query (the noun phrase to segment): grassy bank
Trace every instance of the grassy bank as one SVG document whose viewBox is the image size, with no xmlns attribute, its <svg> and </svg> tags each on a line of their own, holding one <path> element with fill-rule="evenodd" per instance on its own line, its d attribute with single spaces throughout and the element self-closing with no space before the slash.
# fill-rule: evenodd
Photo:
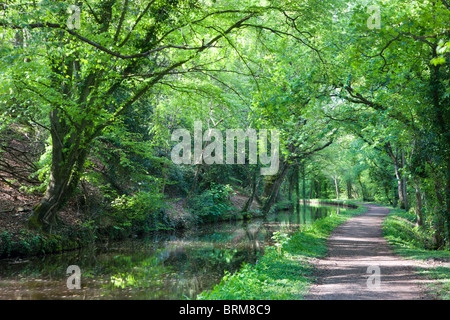
<svg viewBox="0 0 450 320">
<path fill-rule="evenodd" d="M 419 268 L 418 272 L 430 279 L 434 280 L 432 284 L 427 284 L 429 290 L 440 299 L 450 300 L 450 268 L 448 267 L 450 260 L 450 251 L 446 250 L 429 250 L 432 239 L 432 234 L 416 226 L 416 217 L 414 213 L 410 212 L 405 212 L 405 210 L 388 207 L 391 210 L 390 213 L 383 222 L 383 235 L 393 247 L 395 252 L 409 259 L 428 260 L 431 266 L 427 268 Z M 431 264 L 435 264 L 434 268 Z"/>
<path fill-rule="evenodd" d="M 254 264 L 244 264 L 240 270 L 233 274 L 226 274 L 220 283 L 210 290 L 200 294 L 196 299 L 203 300 L 285 300 L 303 299 L 308 292 L 308 288 L 314 280 L 313 275 L 314 268 L 311 259 L 325 256 L 327 252 L 326 240 L 333 229 L 350 218 L 366 211 L 365 207 L 361 206 L 356 209 L 340 208 L 340 214 L 335 213 L 315 221 L 312 225 L 304 226 L 297 232 L 289 237 L 283 234 L 275 233 L 276 246 L 266 248 L 265 254 Z"/>
</svg>

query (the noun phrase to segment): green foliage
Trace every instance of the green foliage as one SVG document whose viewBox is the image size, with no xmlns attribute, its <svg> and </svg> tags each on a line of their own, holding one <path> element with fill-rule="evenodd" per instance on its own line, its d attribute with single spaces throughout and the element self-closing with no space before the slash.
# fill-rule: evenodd
<svg viewBox="0 0 450 320">
<path fill-rule="evenodd" d="M 327 250 L 326 240 L 332 230 L 347 219 L 355 215 L 365 212 L 365 207 L 360 207 L 355 210 L 343 209 L 339 215 L 334 214 L 315 221 L 311 226 L 304 226 L 300 231 L 289 237 L 280 233 L 274 234 L 275 246 L 266 248 L 265 254 L 259 259 L 255 265 L 246 264 L 237 272 L 233 274 L 226 273 L 221 282 L 212 289 L 201 293 L 197 298 L 203 300 L 240 300 L 303 299 L 314 279 L 312 278 L 313 266 L 307 258 L 324 256 Z"/>
<path fill-rule="evenodd" d="M 447 250 L 433 250 L 433 246 L 432 239 L 433 235 L 430 230 L 416 226 L 416 217 L 414 213 L 405 211 L 400 209 L 391 209 L 390 213 L 383 222 L 383 234 L 390 243 L 394 245 L 395 249 L 398 253 L 408 257 L 417 259 L 440 258 L 450 257 L 450 252 Z"/>
<path fill-rule="evenodd" d="M 165 201 L 165 197 L 162 193 L 142 191 L 137 193 L 134 195 L 123 195 L 116 198 L 112 203 L 112 208 L 114 209 L 114 213 L 109 215 L 114 218 L 116 228 L 132 227 L 142 232 L 147 232 L 170 228 L 169 222 L 162 217 Z"/>
<path fill-rule="evenodd" d="M 422 228 L 416 226 L 416 217 L 413 213 L 398 209 L 396 209 L 383 221 L 383 231 L 386 237 L 390 242 L 398 247 L 406 248 L 425 249 L 431 248 L 432 242 L 432 234 L 431 234 Z"/>
<path fill-rule="evenodd" d="M 200 294 L 197 298 L 203 300 L 264 300 L 283 299 L 287 300 L 300 299 L 305 292 L 309 282 L 307 277 L 311 275 L 311 266 L 304 264 L 280 254 L 275 250 L 268 249 L 268 252 L 254 266 L 247 264 L 243 265 L 239 272 L 232 274 L 227 273 L 223 278 L 222 281 L 211 290 Z"/>
<path fill-rule="evenodd" d="M 215 221 L 223 217 L 232 212 L 233 209 L 229 200 L 230 195 L 233 190 L 230 185 L 223 185 L 211 183 L 210 188 L 204 191 L 200 194 L 192 197 L 189 203 L 189 207 L 194 214 L 199 217 L 204 221 Z"/>
<path fill-rule="evenodd" d="M 394 250 L 406 258 L 436 261 L 449 261 L 450 257 L 450 251 L 446 250 L 432 250 L 432 235 L 430 231 L 423 228 L 420 228 L 415 225 L 416 217 L 413 213 L 398 209 L 392 209 L 390 213 L 383 223 L 383 236 L 394 246 Z M 450 268 L 442 266 L 431 266 L 427 268 L 419 268 L 419 273 L 430 279 L 436 280 L 426 284 L 427 288 L 440 299 L 446 300 L 450 300 Z"/>
<path fill-rule="evenodd" d="M 60 252 L 64 250 L 72 250 L 92 243 L 92 240 L 90 236 L 90 230 L 83 226 L 79 226 L 77 227 L 70 227 L 61 235 L 37 233 L 37 232 L 26 229 L 21 229 L 16 232 L 12 232 L 4 231 L 0 232 L 0 258 L 36 255 Z"/>
<path fill-rule="evenodd" d="M 289 236 L 285 233 L 284 233 L 277 231 L 278 232 L 274 232 L 272 238 L 274 240 L 276 249 L 277 249 L 278 253 L 280 253 L 281 254 L 283 250 L 283 246 L 290 240 Z"/>
<path fill-rule="evenodd" d="M 446 300 L 450 300 L 450 267 L 443 267 L 439 266 L 432 268 L 420 269 L 420 273 L 429 278 L 430 279 L 435 280 L 431 283 L 427 284 L 427 286 L 433 293 L 437 295 L 439 299 Z"/>
<path fill-rule="evenodd" d="M 191 128 L 194 121 L 201 120 L 205 128 L 225 129 L 234 128 L 279 129 L 281 163 L 296 168 L 301 164 L 306 170 L 301 178 L 289 171 L 276 193 L 281 205 L 301 187 L 304 197 L 375 200 L 397 204 L 397 181 L 404 178 L 410 207 L 418 205 L 411 198 L 414 182 L 424 203 L 425 230 L 407 230 L 406 221 L 396 217 L 389 227 L 398 234 L 397 242 L 414 239 L 428 247 L 430 232 L 442 233 L 443 242 L 450 241 L 449 188 L 448 184 L 450 96 L 448 55 L 450 51 L 448 35 L 450 12 L 444 1 L 373 1 L 381 7 L 382 28 L 376 31 L 367 27 L 367 1 L 227 1 L 218 2 L 176 1 L 96 1 L 81 4 L 81 29 L 66 29 L 68 3 L 63 1 L 43 1 L 39 3 L 18 0 L 4 6 L 0 19 L 0 127 L 34 128 L 46 146 L 32 173 L 42 184 L 19 187 L 23 191 L 44 194 L 50 185 L 62 185 L 69 195 L 55 194 L 47 198 L 67 203 L 72 195 L 87 196 L 85 191 L 72 187 L 85 180 L 100 194 L 98 204 L 104 209 L 113 208 L 108 214 L 117 229 L 138 227 L 146 231 L 169 228 L 171 224 L 164 212 L 165 197 L 190 197 L 189 205 L 194 215 L 206 222 L 221 219 L 233 211 L 228 198 L 232 186 L 252 191 L 252 181 L 261 181 L 256 192 L 256 199 L 267 200 L 271 181 L 267 177 L 253 176 L 250 168 L 243 166 L 201 166 L 198 176 L 193 166 L 177 167 L 170 162 L 171 132 L 177 128 Z M 90 231 L 106 214 L 102 211 L 98 220 L 88 220 Z M 9 177 L 1 181 L 7 185 L 18 181 Z M 49 178 L 60 179 L 52 184 Z M 9 163 L 2 168 L 15 167 Z"/>
<path fill-rule="evenodd" d="M 7 231 L 3 231 L 0 235 L 0 257 L 3 256 L 9 256 L 11 249 L 11 234 Z"/>
</svg>

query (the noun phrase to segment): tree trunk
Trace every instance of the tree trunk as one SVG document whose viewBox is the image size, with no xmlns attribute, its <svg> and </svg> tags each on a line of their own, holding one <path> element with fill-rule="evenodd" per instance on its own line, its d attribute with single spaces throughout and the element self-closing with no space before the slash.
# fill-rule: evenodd
<svg viewBox="0 0 450 320">
<path fill-rule="evenodd" d="M 270 210 L 273 205 L 276 201 L 277 196 L 278 198 L 278 193 L 282 183 L 287 173 L 289 166 L 286 162 L 282 162 L 282 167 L 278 174 L 274 176 L 271 176 L 268 181 L 265 188 L 265 196 L 267 196 L 267 199 L 263 207 L 262 212 L 266 215 Z"/>
<path fill-rule="evenodd" d="M 404 201 L 404 208 L 407 212 L 408 208 L 408 204 L 407 189 L 406 179 L 405 174 L 403 174 L 402 181 L 402 190 Z M 403 150 L 401 154 L 402 162 L 402 168 L 404 169 L 406 166 L 404 154 Z"/>
<path fill-rule="evenodd" d="M 321 192 L 321 187 L 322 187 L 321 183 L 321 179 L 317 180 L 315 180 L 316 193 L 315 198 L 320 199 L 322 197 Z"/>
<path fill-rule="evenodd" d="M 54 161 L 51 170 L 49 182 L 45 193 L 39 204 L 33 209 L 33 214 L 30 218 L 29 223 L 29 227 L 51 232 L 51 228 L 57 223 L 57 212 L 63 207 L 73 194 L 77 186 L 81 176 L 87 152 L 83 151 L 80 155 L 77 160 L 71 163 L 65 163 L 61 164 Z"/>
<path fill-rule="evenodd" d="M 293 191 L 295 187 L 295 170 L 290 174 L 289 178 L 288 193 L 288 200 L 290 201 L 294 200 L 292 198 Z"/>
<path fill-rule="evenodd" d="M 444 200 L 441 191 L 442 186 L 440 180 L 435 173 L 434 182 L 435 192 L 436 196 L 439 206 L 437 211 L 438 211 L 435 215 L 432 227 L 434 229 L 433 238 L 433 245 L 434 249 L 438 249 L 442 248 L 445 244 L 445 239 L 444 235 L 445 231 L 445 221 L 443 216 L 439 210 L 444 207 Z"/>
<path fill-rule="evenodd" d="M 397 181 L 398 199 L 398 206 L 403 209 L 405 208 L 405 201 L 403 191 L 404 190 L 403 187 L 402 179 L 400 174 L 398 164 L 396 160 L 394 163 L 394 166 L 395 174 Z"/>
<path fill-rule="evenodd" d="M 300 191 L 299 182 L 300 169 L 298 165 L 295 168 L 295 181 L 296 199 L 296 212 L 299 213 L 300 213 Z"/>
<path fill-rule="evenodd" d="M 419 182 L 416 180 L 414 181 L 415 189 L 416 207 L 415 206 L 417 220 L 416 224 L 417 226 L 422 227 L 423 225 L 423 221 L 422 206 L 423 208 L 422 201 L 422 194 L 420 188 Z"/>
<path fill-rule="evenodd" d="M 253 174 L 253 178 L 249 179 L 251 180 L 252 187 L 252 191 L 251 195 L 245 204 L 241 211 L 241 213 L 245 214 L 245 217 L 243 218 L 247 218 L 247 214 L 248 210 L 253 202 L 255 198 L 257 190 L 257 186 L 259 185 L 260 179 L 257 182 L 257 177 L 256 170 L 257 170 L 256 168 Z"/>
<path fill-rule="evenodd" d="M 337 176 L 335 176 L 333 177 L 334 181 L 336 194 L 336 199 L 339 200 L 339 188 L 337 178 Z"/>
<path fill-rule="evenodd" d="M 89 149 L 81 146 L 82 136 L 75 133 L 69 134 L 70 130 L 63 119 L 59 118 L 59 113 L 57 108 L 50 113 L 52 147 L 52 163 L 48 185 L 45 193 L 39 204 L 33 210 L 33 214 L 29 219 L 29 227 L 35 229 L 41 229 L 50 233 L 52 228 L 57 223 L 57 213 L 65 204 L 73 194 L 81 177 Z M 64 137 L 70 136 L 70 138 L 64 143 Z"/>
<path fill-rule="evenodd" d="M 347 180 L 347 195 L 348 199 L 352 199 L 352 194 L 351 189 L 352 191 L 352 185 L 351 180 Z"/>
<path fill-rule="evenodd" d="M 358 181 L 361 187 L 361 189 L 363 201 L 366 201 L 367 200 L 367 196 L 366 193 L 365 188 L 361 180 L 360 176 L 358 176 Z"/>
<path fill-rule="evenodd" d="M 305 164 L 303 161 L 302 166 L 302 184 L 303 202 L 303 206 L 306 206 L 306 179 L 305 168 Z"/>
<path fill-rule="evenodd" d="M 436 127 L 442 138 L 440 142 L 440 153 L 445 160 L 446 167 L 444 172 L 445 178 L 443 198 L 440 199 L 441 205 L 441 209 L 438 215 L 439 224 L 447 225 L 446 229 L 443 230 L 444 234 L 440 237 L 447 237 L 447 245 L 450 245 L 450 150 L 450 136 L 449 132 L 450 126 L 449 120 L 450 118 L 449 97 L 444 97 L 445 87 L 445 81 L 449 78 L 448 69 L 441 70 L 444 66 L 439 64 L 432 67 L 431 71 L 430 83 L 432 103 L 433 104 Z M 433 58 L 437 58 L 436 46 L 433 50 Z M 436 193 L 439 198 L 440 192 L 436 188 Z"/>
<path fill-rule="evenodd" d="M 401 166 L 401 164 L 398 158 L 398 152 L 394 153 L 390 144 L 390 143 L 385 144 L 385 149 L 387 153 L 392 160 L 394 165 L 394 169 L 395 175 L 397 181 L 398 203 L 398 207 L 403 209 L 406 208 L 405 205 L 405 196 L 404 192 L 406 189 L 404 186 L 404 181 L 402 177 L 400 172 Z"/>
<path fill-rule="evenodd" d="M 446 179 L 445 194 L 446 202 L 446 206 L 444 212 L 444 217 L 446 221 L 447 231 L 447 246 L 450 247 L 450 157 L 448 154 L 447 156 L 447 162 Z M 450 146 L 450 141 L 449 144 Z"/>
</svg>

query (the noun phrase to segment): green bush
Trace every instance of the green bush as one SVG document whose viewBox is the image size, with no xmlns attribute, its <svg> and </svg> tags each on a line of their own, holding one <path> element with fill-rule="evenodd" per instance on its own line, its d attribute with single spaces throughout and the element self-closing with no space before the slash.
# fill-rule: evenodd
<svg viewBox="0 0 450 320">
<path fill-rule="evenodd" d="M 410 248 L 425 249 L 430 248 L 432 241 L 431 234 L 423 229 L 415 225 L 416 217 L 414 213 L 408 212 L 398 209 L 393 209 L 383 223 L 383 231 L 384 235 L 389 242 L 399 247 Z"/>
<path fill-rule="evenodd" d="M 230 213 L 233 209 L 230 203 L 229 199 L 232 189 L 229 185 L 223 185 L 212 183 L 211 182 L 210 189 L 204 191 L 200 194 L 192 198 L 189 202 L 189 206 L 193 213 L 200 218 L 203 222 L 210 221 L 215 221 L 224 216 Z"/>
<path fill-rule="evenodd" d="M 113 217 L 116 228 L 124 228 L 129 227 L 141 232 L 147 232 L 170 228 L 170 223 L 167 217 L 164 213 L 164 196 L 162 193 L 156 192 L 141 191 L 133 195 L 123 195 L 118 197 L 111 203 L 114 210 L 112 214 L 109 214 Z"/>
</svg>

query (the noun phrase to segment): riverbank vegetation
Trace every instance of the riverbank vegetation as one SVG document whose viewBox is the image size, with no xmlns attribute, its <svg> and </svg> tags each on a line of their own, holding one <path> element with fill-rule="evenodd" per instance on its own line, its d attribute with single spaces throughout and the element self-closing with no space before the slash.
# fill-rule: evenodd
<svg viewBox="0 0 450 320">
<path fill-rule="evenodd" d="M 240 1 L 124 0 L 70 2 L 13 0 L 0 5 L 0 255 L 5 256 L 54 252 L 84 245 L 88 242 L 132 237 L 226 219 L 246 219 L 267 214 L 285 206 L 295 209 L 303 199 L 357 199 L 387 203 L 415 214 L 417 227 L 411 236 L 418 238 L 427 250 L 448 250 L 450 243 L 450 110 L 449 62 L 450 10 L 448 1 L 374 1 L 370 5 L 365 1 Z M 257 148 L 257 160 L 278 149 L 278 170 L 272 175 L 260 174 L 267 163 L 254 162 L 248 147 L 243 154 L 234 148 L 232 156 L 242 160 L 239 164 L 208 164 L 204 161 L 179 164 L 173 162 L 173 151 L 180 141 L 173 141 L 172 134 L 178 128 L 203 137 L 201 145 L 191 142 L 189 146 L 213 157 L 230 150 L 216 140 L 218 131 L 248 128 L 269 133 L 264 148 Z M 196 122 L 200 122 L 204 132 L 194 132 Z M 279 140 L 270 130 L 278 130 Z"/>
<path fill-rule="evenodd" d="M 450 300 L 450 267 L 449 269 L 450 253 L 448 250 L 429 250 L 430 246 L 433 241 L 433 235 L 417 226 L 417 218 L 414 213 L 400 209 L 390 208 L 391 212 L 383 223 L 383 233 L 396 252 L 409 259 L 416 259 L 428 262 L 430 264 L 428 268 L 420 267 L 417 272 L 435 281 L 427 283 L 426 285 L 430 291 L 439 299 Z"/>
<path fill-rule="evenodd" d="M 287 300 L 293 300 L 304 299 L 310 285 L 314 283 L 314 267 L 312 259 L 323 257 L 327 254 L 326 241 L 333 229 L 351 217 L 365 212 L 368 208 L 361 206 L 357 209 L 342 208 L 338 214 L 337 210 L 329 215 L 316 221 L 311 225 L 305 225 L 297 232 L 292 235 L 288 235 L 281 233 L 274 233 L 275 245 L 267 248 L 265 254 L 254 264 L 246 264 L 237 272 L 233 274 L 226 274 L 220 283 L 213 288 L 198 295 L 199 300 Z"/>
</svg>

